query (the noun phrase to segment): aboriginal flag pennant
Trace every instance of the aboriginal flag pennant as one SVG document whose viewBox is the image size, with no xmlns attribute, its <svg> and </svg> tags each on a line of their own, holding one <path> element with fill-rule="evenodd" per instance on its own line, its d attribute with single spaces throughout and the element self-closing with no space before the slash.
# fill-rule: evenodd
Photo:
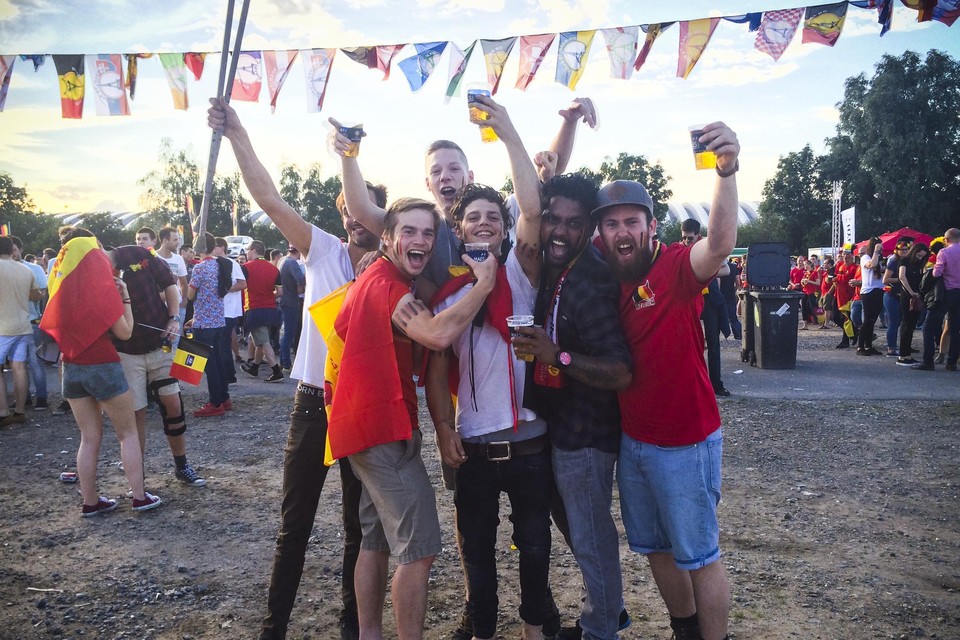
<svg viewBox="0 0 960 640">
<path fill-rule="evenodd" d="M 585 69 L 595 30 L 560 33 L 557 57 L 557 65 L 555 77 L 557 82 L 566 86 L 570 89 L 574 90 Z"/>
<path fill-rule="evenodd" d="M 49 300 L 40 323 L 40 328 L 54 338 L 65 357 L 69 360 L 79 356 L 104 335 L 124 313 L 123 305 L 114 281 L 112 264 L 100 247 L 96 237 L 74 238 L 63 245 L 48 277 Z"/>
<path fill-rule="evenodd" d="M 612 78 L 626 80 L 631 78 L 633 70 L 633 64 L 637 56 L 639 26 L 629 26 L 627 27 L 610 28 L 601 30 L 606 46 L 610 63 L 610 74 Z"/>
<path fill-rule="evenodd" d="M 308 109 L 309 114 L 321 111 L 329 76 L 330 70 L 336 51 L 333 47 L 325 49 L 308 49 L 300 51 L 306 82 Z"/>
<path fill-rule="evenodd" d="M 333 392 L 338 382 L 340 365 L 342 360 L 344 345 L 343 339 L 338 335 L 333 327 L 343 305 L 347 292 L 355 281 L 349 281 L 309 307 L 309 312 L 327 346 L 327 355 L 324 365 L 324 395 L 325 411 L 329 417 L 331 411 Z M 325 443 L 324 462 L 326 466 L 331 466 L 335 461 L 332 455 L 328 433 Z"/>
<path fill-rule="evenodd" d="M 525 91 L 534 78 L 557 34 L 540 34 L 542 35 L 520 36 L 520 54 L 518 76 L 515 88 Z"/>
<path fill-rule="evenodd" d="M 674 23 L 672 21 L 667 23 L 657 23 L 645 25 L 641 25 L 640 29 L 646 34 L 644 43 L 634 63 L 634 69 L 638 71 L 644 64 L 649 54 L 656 39 L 667 29 Z"/>
<path fill-rule="evenodd" d="M 82 118 L 85 86 L 84 65 L 84 55 L 61 55 L 53 54 L 54 63 L 58 74 L 62 112 L 62 118 L 77 119 Z"/>
<path fill-rule="evenodd" d="M 169 373 L 171 377 L 193 385 L 199 385 L 211 353 L 211 347 L 194 339 L 185 336 L 181 336 L 176 350 L 173 355 L 173 361 Z"/>
<path fill-rule="evenodd" d="M 268 90 L 270 98 L 271 113 L 275 112 L 277 99 L 280 91 L 298 54 L 298 50 L 280 50 L 276 51 L 264 51 L 263 54 L 267 77 Z"/>
<path fill-rule="evenodd" d="M 187 70 L 183 54 L 181 53 L 161 53 L 158 54 L 166 76 L 173 100 L 175 109 L 180 110 L 188 110 L 187 82 Z"/>
<path fill-rule="evenodd" d="M 260 51 L 240 51 L 237 63 L 236 73 L 230 97 L 236 100 L 252 102 L 258 101 L 262 83 L 262 63 Z"/>
<path fill-rule="evenodd" d="M 122 58 L 120 54 L 96 54 L 86 56 L 87 67 L 90 69 L 91 83 L 93 87 L 97 116 L 130 115 L 123 75 Z"/>
<path fill-rule="evenodd" d="M 191 71 L 196 81 L 199 81 L 203 72 L 206 53 L 201 53 L 189 52 L 183 54 L 185 66 Z"/>
<path fill-rule="evenodd" d="M 704 51 L 720 19 L 716 17 L 696 20 L 680 22 L 679 51 L 677 73 L 677 77 L 687 78 Z"/>
<path fill-rule="evenodd" d="M 792 40 L 803 16 L 804 9 L 799 8 L 795 9 L 779 10 L 764 12 L 760 27 L 755 42 L 755 49 L 771 56 L 774 60 L 778 60 Z"/>
<path fill-rule="evenodd" d="M 932 20 L 934 8 L 938 5 L 938 0 L 901 0 L 903 5 L 918 12 L 917 22 L 924 22 Z M 957 1 L 951 1 L 950 4 L 957 6 Z"/>
<path fill-rule="evenodd" d="M 505 64 L 512 49 L 517 40 L 517 36 L 498 40 L 480 40 L 481 45 L 485 61 L 488 79 L 488 83 L 491 88 L 491 95 L 495 95 L 497 91 L 500 79 L 502 75 Z"/>
<path fill-rule="evenodd" d="M 15 55 L 0 56 L 0 76 L 3 80 L 0 80 L 0 113 L 4 108 L 14 64 L 16 57 Z"/>
<path fill-rule="evenodd" d="M 802 43 L 816 43 L 833 47 L 839 38 L 843 27 L 848 6 L 846 2 L 832 4 L 806 8 L 802 38 Z"/>
<path fill-rule="evenodd" d="M 398 62 L 398 65 L 404 73 L 412 92 L 417 92 L 422 88 L 427 79 L 431 76 L 439 62 L 440 58 L 448 43 L 445 41 L 441 42 L 419 43 L 414 45 L 416 54 Z"/>
<path fill-rule="evenodd" d="M 447 105 L 452 97 L 459 97 L 463 78 L 467 65 L 477 42 L 475 41 L 468 46 L 466 50 L 462 50 L 453 42 L 449 43 L 449 55 L 448 82 L 444 100 Z"/>
</svg>

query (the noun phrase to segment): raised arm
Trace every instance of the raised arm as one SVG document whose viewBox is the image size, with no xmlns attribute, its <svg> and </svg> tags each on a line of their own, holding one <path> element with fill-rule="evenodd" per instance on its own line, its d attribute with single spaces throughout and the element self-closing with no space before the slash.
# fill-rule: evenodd
<svg viewBox="0 0 960 640">
<path fill-rule="evenodd" d="M 562 119 L 561 126 L 556 136 L 549 146 L 549 150 L 557 154 L 556 173 L 561 174 L 565 171 L 573 150 L 577 128 L 580 119 L 593 129 L 597 124 L 596 111 L 591 98 L 577 98 L 566 108 L 558 112 Z"/>
<path fill-rule="evenodd" d="M 328 120 L 333 127 L 329 143 L 333 149 L 341 157 L 341 179 L 347 211 L 361 224 L 377 236 L 382 235 L 386 211 L 371 201 L 365 180 L 361 171 L 356 157 L 351 157 L 344 155 L 352 142 L 339 133 L 340 123 L 332 117 Z"/>
<path fill-rule="evenodd" d="M 726 261 L 736 243 L 739 205 L 736 177 L 740 147 L 736 134 L 722 122 L 716 122 L 705 126 L 700 141 L 706 144 L 708 149 L 717 155 L 716 171 L 717 175 L 713 200 L 708 221 L 708 233 L 704 239 L 694 244 L 690 252 L 691 265 L 698 280 L 703 283 L 710 279 Z"/>
<path fill-rule="evenodd" d="M 235 111 L 221 98 L 215 99 L 211 98 L 211 106 L 208 110 L 208 125 L 213 129 L 221 132 L 231 142 L 245 185 L 256 203 L 260 206 L 287 240 L 306 254 L 309 250 L 312 236 L 311 226 L 291 207 L 282 198 L 269 174 L 255 153 L 247 133 Z"/>
</svg>

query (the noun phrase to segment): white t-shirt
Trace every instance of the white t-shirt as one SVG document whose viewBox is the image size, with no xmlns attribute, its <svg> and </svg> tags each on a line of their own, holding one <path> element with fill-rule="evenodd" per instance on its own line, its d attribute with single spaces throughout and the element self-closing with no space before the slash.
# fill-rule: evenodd
<svg viewBox="0 0 960 640">
<path fill-rule="evenodd" d="M 485 322 L 482 327 L 469 328 L 453 342 L 452 348 L 459 360 L 460 376 L 458 395 L 456 424 L 461 437 L 470 438 L 511 428 L 514 420 L 511 402 L 509 366 L 513 367 L 514 389 L 519 421 L 530 421 L 538 418 L 534 412 L 523 407 L 526 363 L 516 358 L 511 344 L 504 341 L 497 329 Z M 531 285 L 516 256 L 511 250 L 505 263 L 507 278 L 511 288 L 514 315 L 532 315 L 538 289 Z M 434 309 L 437 314 L 465 296 L 473 284 L 465 287 L 442 302 Z M 471 363 L 470 350 L 471 337 L 473 342 L 474 389 L 471 389 L 470 372 Z M 474 398 L 478 409 L 474 410 Z"/>
<path fill-rule="evenodd" d="M 224 318 L 236 318 L 243 315 L 242 291 L 234 291 L 228 292 L 224 298 Z M 234 285 L 240 281 L 246 281 L 241 266 L 234 260 L 230 259 L 232 265 L 231 278 Z"/>
<path fill-rule="evenodd" d="M 302 323 L 303 327 L 298 348 L 290 376 L 312 386 L 322 388 L 324 380 L 324 366 L 327 353 L 326 345 L 318 329 L 309 314 L 309 307 L 355 277 L 346 244 L 338 238 L 312 225 L 312 232 L 309 253 L 304 255 L 306 280 Z"/>
<path fill-rule="evenodd" d="M 861 256 L 860 264 L 861 266 L 861 277 L 862 281 L 861 290 L 861 295 L 869 292 L 875 289 L 882 287 L 882 276 L 877 276 L 873 269 L 869 269 L 866 265 L 871 261 L 871 256 Z"/>
<path fill-rule="evenodd" d="M 181 305 L 183 302 L 180 289 L 180 277 L 187 277 L 188 273 L 184 259 L 177 253 L 171 253 L 171 255 L 168 259 L 157 252 L 157 256 L 166 263 L 177 280 L 178 301 Z"/>
<path fill-rule="evenodd" d="M 41 266 L 30 262 L 23 261 L 19 263 L 30 269 L 34 276 L 34 287 L 41 290 L 47 289 L 48 285 L 48 279 L 47 275 L 43 270 Z M 30 320 L 33 321 L 39 320 L 41 316 L 40 301 L 30 301 Z"/>
</svg>

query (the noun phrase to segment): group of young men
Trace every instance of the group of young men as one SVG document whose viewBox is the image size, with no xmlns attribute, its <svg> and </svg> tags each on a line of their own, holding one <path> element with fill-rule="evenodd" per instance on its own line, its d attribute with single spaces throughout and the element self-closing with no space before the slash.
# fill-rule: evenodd
<svg viewBox="0 0 960 640">
<path fill-rule="evenodd" d="M 721 122 L 706 127 L 701 141 L 718 154 L 718 172 L 708 236 L 692 246 L 660 244 L 652 200 L 642 184 L 619 179 L 600 188 L 577 175 L 553 175 L 566 166 L 578 120 L 592 121 L 592 105 L 585 99 L 562 111 L 562 128 L 550 151 L 530 159 L 504 107 L 481 96 L 486 121 L 506 146 L 515 190 L 515 208 L 494 189 L 475 184 L 463 151 L 451 141 L 438 140 L 426 150 L 426 184 L 435 202 L 402 197 L 387 207 L 385 190 L 365 181 L 344 137 L 334 134 L 331 142 L 342 158 L 343 193 L 338 202 L 348 243 L 307 223 L 283 201 L 234 111 L 223 101 L 212 101 L 208 123 L 230 140 L 248 191 L 305 259 L 308 306 L 349 284 L 333 328 L 339 341 L 336 385 L 323 374 L 328 347 L 314 323 L 306 320 L 292 375 L 299 380 L 285 455 L 281 521 L 261 638 L 285 637 L 323 482 L 325 438 L 340 466 L 345 526 L 342 637 L 381 638 L 389 556 L 396 558 L 391 593 L 398 638 L 422 638 L 430 569 L 442 542 L 434 492 L 422 456 L 414 373 L 420 373 L 448 486 L 454 489 L 458 543 L 465 575 L 466 614 L 454 638 L 493 638 L 498 622 L 496 539 L 500 494 L 510 496 L 514 543 L 520 555 L 520 611 L 524 638 L 613 638 L 629 620 L 624 609 L 618 534 L 611 513 L 615 469 L 630 549 L 647 556 L 677 638 L 725 638 L 730 589 L 720 560 L 718 518 L 722 440 L 718 407 L 703 358 L 702 289 L 724 263 L 736 239 L 738 144 L 735 134 Z M 548 583 L 552 517 L 567 539 L 582 571 L 585 596 L 580 618 L 572 628 L 547 628 L 556 611 Z M 510 328 L 507 316 L 534 316 L 533 326 Z M 465 254 L 465 243 L 486 243 L 486 253 Z"/>
</svg>

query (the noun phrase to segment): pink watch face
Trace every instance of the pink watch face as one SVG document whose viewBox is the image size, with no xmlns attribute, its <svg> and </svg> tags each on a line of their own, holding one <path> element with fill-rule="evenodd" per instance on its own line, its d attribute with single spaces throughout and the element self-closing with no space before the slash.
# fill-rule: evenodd
<svg viewBox="0 0 960 640">
<path fill-rule="evenodd" d="M 558 360 L 562 366 L 566 367 L 571 364 L 571 356 L 568 352 L 562 351 L 558 355 Z"/>
</svg>

